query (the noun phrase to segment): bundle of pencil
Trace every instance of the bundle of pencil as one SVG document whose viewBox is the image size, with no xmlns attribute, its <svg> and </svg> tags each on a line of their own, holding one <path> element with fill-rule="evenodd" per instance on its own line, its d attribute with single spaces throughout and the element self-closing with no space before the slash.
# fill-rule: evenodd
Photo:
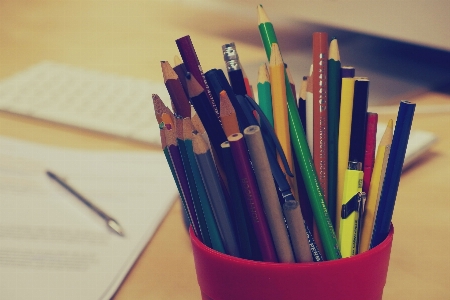
<svg viewBox="0 0 450 300">
<path fill-rule="evenodd" d="M 274 28 L 262 6 L 258 5 L 258 27 L 268 59 L 259 68 L 257 85 L 259 105 L 253 98 L 253 92 L 238 55 L 235 43 L 229 43 L 222 46 L 228 80 L 221 69 L 213 69 L 203 73 L 191 39 L 187 35 L 176 41 L 182 60 L 175 55 L 175 69 L 166 61 L 161 62 L 163 77 L 172 105 L 171 111 L 157 95 L 153 96 L 156 120 L 160 126 L 162 147 L 180 194 L 182 203 L 194 232 L 205 245 L 223 253 L 247 259 L 289 263 L 331 260 L 358 254 L 376 246 L 387 236 L 391 220 L 415 105 L 406 101 L 400 103 L 398 132 L 392 133 L 393 123 L 391 119 L 376 152 L 376 132 L 378 115 L 367 111 L 369 95 L 369 79 L 355 76 L 355 68 L 341 65 L 337 39 L 333 37 L 329 42 L 326 32 L 313 33 L 312 65 L 308 76 L 303 77 L 297 102 L 295 82 L 283 58 Z"/>
</svg>

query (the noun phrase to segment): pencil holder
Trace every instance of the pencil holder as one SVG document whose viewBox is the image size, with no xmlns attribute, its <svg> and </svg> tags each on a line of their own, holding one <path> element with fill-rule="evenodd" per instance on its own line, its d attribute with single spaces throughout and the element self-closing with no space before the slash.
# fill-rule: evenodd
<svg viewBox="0 0 450 300">
<path fill-rule="evenodd" d="M 314 263 L 273 263 L 253 261 L 234 257 L 220 253 L 206 246 L 199 241 L 190 228 L 190 234 L 193 250 L 198 283 L 204 300 L 211 300 L 268 299 L 272 300 L 305 299 L 345 299 L 360 300 L 382 299 L 383 290 L 385 286 L 394 231 L 392 224 L 388 236 L 381 244 L 366 252 L 351 257 L 337 260 Z"/>
</svg>

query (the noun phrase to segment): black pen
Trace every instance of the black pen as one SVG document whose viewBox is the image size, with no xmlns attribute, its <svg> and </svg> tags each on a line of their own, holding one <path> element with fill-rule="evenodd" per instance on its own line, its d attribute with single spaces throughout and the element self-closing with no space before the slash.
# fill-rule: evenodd
<svg viewBox="0 0 450 300">
<path fill-rule="evenodd" d="M 107 226 L 113 231 L 121 236 L 124 236 L 124 232 L 123 229 L 117 221 L 87 199 L 78 192 L 72 187 L 67 184 L 64 180 L 52 172 L 47 170 L 47 175 L 58 183 L 62 186 L 92 210 L 103 219 L 105 220 Z"/>
</svg>

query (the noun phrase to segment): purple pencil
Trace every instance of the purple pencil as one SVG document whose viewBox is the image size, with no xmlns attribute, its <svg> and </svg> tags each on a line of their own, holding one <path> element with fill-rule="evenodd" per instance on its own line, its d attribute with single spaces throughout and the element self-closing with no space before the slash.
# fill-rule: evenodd
<svg viewBox="0 0 450 300">
<path fill-rule="evenodd" d="M 191 40 L 189 35 L 176 39 L 176 43 L 185 66 L 188 72 L 190 72 L 193 76 L 205 90 L 207 94 L 209 100 L 216 114 L 217 118 L 219 118 L 219 111 L 217 106 L 213 98 L 206 80 L 198 58 Z"/>
<path fill-rule="evenodd" d="M 246 203 L 255 233 L 258 244 L 262 255 L 263 261 L 278 262 L 277 256 L 263 208 L 262 200 L 259 191 L 255 176 L 251 166 L 247 148 L 242 133 L 236 133 L 229 136 L 228 139 L 239 179 L 243 192 Z"/>
</svg>

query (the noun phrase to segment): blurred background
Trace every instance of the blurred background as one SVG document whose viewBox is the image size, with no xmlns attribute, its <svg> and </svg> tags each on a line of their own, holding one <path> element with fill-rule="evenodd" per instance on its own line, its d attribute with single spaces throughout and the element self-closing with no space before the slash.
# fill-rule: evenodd
<svg viewBox="0 0 450 300">
<path fill-rule="evenodd" d="M 178 53 L 174 40 L 188 33 L 191 37 L 204 71 L 214 68 L 224 68 L 220 45 L 234 41 L 248 77 L 255 86 L 258 65 L 266 60 L 257 28 L 256 6 L 261 2 L 250 0 L 170 0 L 128 1 L 106 0 L 95 1 L 77 0 L 54 1 L 48 0 L 0 0 L 0 77 L 8 76 L 42 60 L 50 59 L 57 62 L 154 80 L 161 80 L 158 74 L 160 60 L 172 61 L 174 55 Z M 342 1 L 336 0 L 314 1 L 287 1 L 266 1 L 262 3 L 277 32 L 281 50 L 297 85 L 303 76 L 308 74 L 312 58 L 312 31 L 325 31 L 338 38 L 342 64 L 355 66 L 357 76 L 367 76 L 371 80 L 370 105 L 393 103 L 431 89 L 448 92 L 450 84 L 450 20 L 448 16 L 450 1 Z M 206 36 L 209 43 L 200 43 Z M 134 55 L 138 52 L 148 55 Z"/>
</svg>

